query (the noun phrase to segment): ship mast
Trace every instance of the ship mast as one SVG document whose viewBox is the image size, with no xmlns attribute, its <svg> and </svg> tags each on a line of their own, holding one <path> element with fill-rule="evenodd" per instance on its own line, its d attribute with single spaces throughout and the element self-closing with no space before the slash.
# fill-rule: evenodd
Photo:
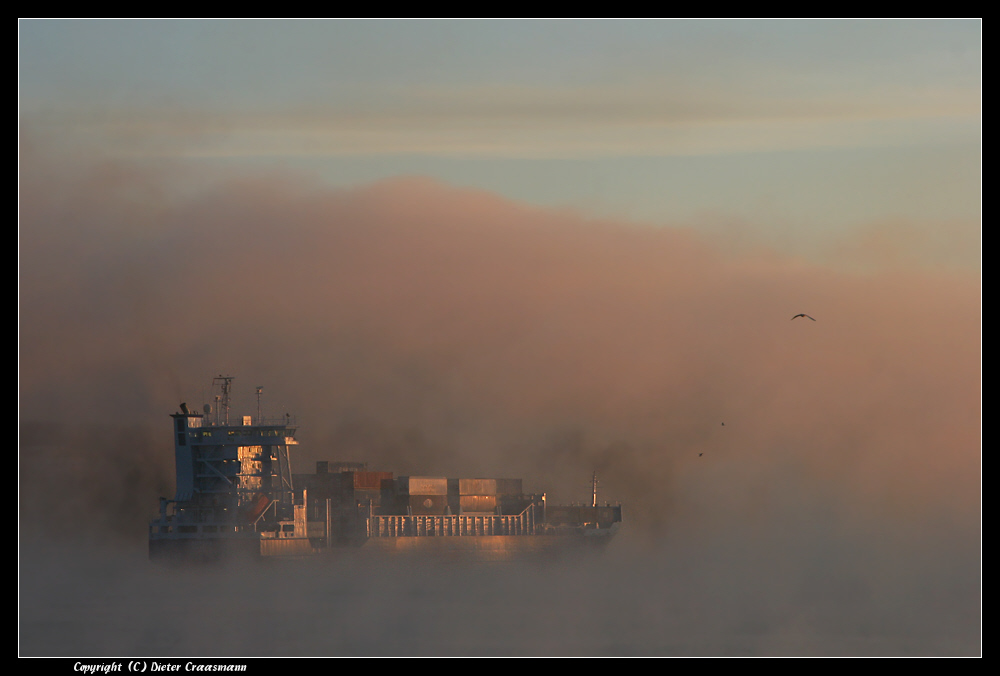
<svg viewBox="0 0 1000 676">
<path fill-rule="evenodd" d="M 221 383 L 221 396 L 218 400 L 220 409 L 224 412 L 224 425 L 229 426 L 230 398 L 233 376 L 224 376 L 220 375 L 213 379 L 213 386 L 217 383 Z"/>
</svg>

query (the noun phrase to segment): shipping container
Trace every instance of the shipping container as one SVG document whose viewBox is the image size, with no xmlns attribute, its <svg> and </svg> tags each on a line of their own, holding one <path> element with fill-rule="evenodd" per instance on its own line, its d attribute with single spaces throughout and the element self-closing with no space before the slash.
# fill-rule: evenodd
<svg viewBox="0 0 1000 676">
<path fill-rule="evenodd" d="M 446 514 L 448 505 L 446 495 L 410 495 L 407 501 L 410 513 L 414 515 L 442 515 Z"/>
<path fill-rule="evenodd" d="M 464 495 L 459 497 L 459 506 L 463 514 L 473 512 L 495 514 L 497 506 L 497 496 L 477 495 L 472 496 L 468 495 Z"/>
<path fill-rule="evenodd" d="M 396 482 L 398 491 L 403 495 L 416 496 L 426 496 L 430 495 L 439 496 L 447 496 L 448 490 L 448 481 L 446 477 L 404 476 L 398 478 Z"/>
<path fill-rule="evenodd" d="M 458 482 L 459 495 L 464 496 L 495 496 L 497 493 L 497 481 L 494 479 L 459 479 Z"/>
</svg>

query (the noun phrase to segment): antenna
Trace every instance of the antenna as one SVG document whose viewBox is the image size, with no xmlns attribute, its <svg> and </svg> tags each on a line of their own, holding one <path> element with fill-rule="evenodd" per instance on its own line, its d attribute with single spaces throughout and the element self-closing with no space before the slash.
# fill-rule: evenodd
<svg viewBox="0 0 1000 676">
<path fill-rule="evenodd" d="M 220 403 L 220 407 L 224 412 L 224 423 L 227 427 L 229 424 L 230 401 L 232 382 L 234 378 L 231 376 L 222 376 L 221 374 L 213 379 L 213 386 L 219 382 L 221 386 L 221 396 L 216 396 L 216 401 Z"/>
<path fill-rule="evenodd" d="M 257 408 L 257 423 L 258 425 L 262 423 L 261 410 L 261 397 L 263 386 L 256 386 Z"/>
<path fill-rule="evenodd" d="M 597 474 L 595 470 L 593 474 L 592 485 L 592 507 L 597 507 L 597 483 L 598 485 Z"/>
</svg>

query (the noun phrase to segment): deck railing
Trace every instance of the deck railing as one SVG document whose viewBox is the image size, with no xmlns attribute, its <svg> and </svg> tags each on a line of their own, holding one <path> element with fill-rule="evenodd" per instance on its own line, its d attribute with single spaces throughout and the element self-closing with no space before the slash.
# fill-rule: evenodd
<svg viewBox="0 0 1000 676">
<path fill-rule="evenodd" d="M 533 504 L 519 514 L 511 516 L 485 515 L 436 515 L 388 516 L 374 515 L 368 518 L 368 537 L 482 536 L 499 535 L 510 536 L 535 534 L 535 510 Z"/>
</svg>

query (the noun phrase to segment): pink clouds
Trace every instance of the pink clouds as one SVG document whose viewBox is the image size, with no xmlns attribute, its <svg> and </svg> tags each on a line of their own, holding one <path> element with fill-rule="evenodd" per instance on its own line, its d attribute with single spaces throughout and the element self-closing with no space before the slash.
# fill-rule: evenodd
<svg viewBox="0 0 1000 676">
<path fill-rule="evenodd" d="M 530 208 L 481 192 L 457 190 L 423 179 L 401 179 L 347 192 L 271 178 L 224 184 L 188 201 L 148 203 L 160 177 L 108 171 L 89 175 L 86 191 L 28 182 L 22 187 L 21 258 L 21 415 L 38 419 L 55 410 L 90 414 L 110 407 L 123 415 L 155 420 L 180 397 L 192 400 L 215 371 L 230 370 L 249 391 L 258 383 L 304 422 L 304 459 L 360 454 L 429 471 L 540 473 L 564 499 L 575 499 L 589 470 L 600 468 L 608 496 L 628 502 L 638 523 L 662 521 L 650 494 L 711 463 L 758 461 L 765 467 L 793 463 L 815 481 L 834 481 L 850 503 L 857 499 L 921 507 L 929 496 L 967 514 L 978 505 L 980 334 L 978 277 L 913 270 L 853 276 L 777 256 L 725 254 L 687 230 L 590 220 L 572 212 Z M 816 323 L 789 322 L 801 310 L 818 318 Z"/>
</svg>

